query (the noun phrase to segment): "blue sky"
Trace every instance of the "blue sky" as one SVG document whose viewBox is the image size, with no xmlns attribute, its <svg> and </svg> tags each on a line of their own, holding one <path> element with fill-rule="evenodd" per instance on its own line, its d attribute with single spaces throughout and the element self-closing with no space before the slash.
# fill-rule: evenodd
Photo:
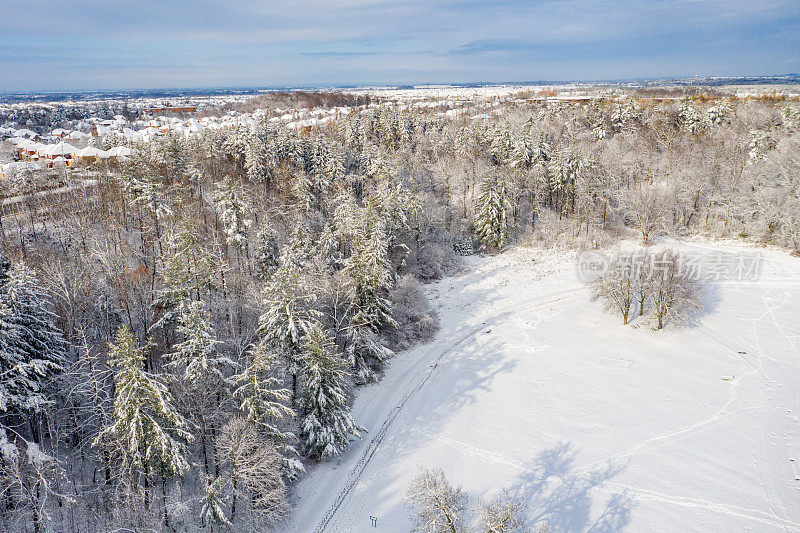
<svg viewBox="0 0 800 533">
<path fill-rule="evenodd" d="M 0 91 L 200 87 L 488 82 L 551 80 L 585 80 L 697 75 L 752 75 L 800 72 L 800 0 L 555 1 L 473 0 L 212 1 L 206 0 L 116 2 L 107 0 L 0 0 L 5 15 L 0 18 Z"/>
</svg>

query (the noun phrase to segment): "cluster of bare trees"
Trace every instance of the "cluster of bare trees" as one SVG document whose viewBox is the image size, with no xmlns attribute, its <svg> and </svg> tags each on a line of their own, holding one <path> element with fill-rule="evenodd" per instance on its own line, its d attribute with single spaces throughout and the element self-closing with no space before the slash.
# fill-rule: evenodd
<svg viewBox="0 0 800 533">
<path fill-rule="evenodd" d="M 634 316 L 642 317 L 648 310 L 656 322 L 657 329 L 662 329 L 666 322 L 684 323 L 703 306 L 704 287 L 695 270 L 687 267 L 679 254 L 669 249 L 658 252 L 648 252 L 645 248 L 635 252 L 617 255 L 610 263 L 606 272 L 593 281 L 593 299 L 602 301 L 608 309 L 620 314 L 625 325 Z"/>
<path fill-rule="evenodd" d="M 526 530 L 538 533 L 546 533 L 550 530 L 545 523 L 528 524 L 524 516 L 526 501 L 504 489 L 497 495 L 480 503 L 474 510 L 469 497 L 461 488 L 451 484 L 441 469 L 421 471 L 410 483 L 406 492 L 406 503 L 412 514 L 415 530 L 424 533 L 465 533 L 469 532 L 496 533 L 508 533 Z"/>
</svg>

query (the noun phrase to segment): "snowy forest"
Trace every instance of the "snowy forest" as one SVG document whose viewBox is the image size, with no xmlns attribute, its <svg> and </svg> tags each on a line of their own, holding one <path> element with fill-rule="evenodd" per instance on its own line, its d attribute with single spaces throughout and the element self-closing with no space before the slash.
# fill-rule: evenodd
<svg viewBox="0 0 800 533">
<path fill-rule="evenodd" d="M 294 483 L 321 462 L 332 461 L 368 431 L 349 409 L 360 387 L 380 380 L 385 366 L 408 349 L 435 338 L 439 320 L 423 289 L 426 283 L 459 273 L 466 255 L 500 253 L 510 245 L 563 249 L 600 249 L 626 238 L 645 246 L 665 237 L 705 236 L 762 243 L 800 254 L 800 103 L 777 95 L 743 98 L 704 94 L 663 101 L 643 92 L 627 97 L 568 102 L 499 100 L 472 115 L 439 113 L 435 108 L 356 102 L 352 112 L 317 127 L 292 130 L 264 120 L 253 128 L 205 130 L 194 136 L 167 135 L 131 146 L 134 155 L 119 163 L 96 162 L 91 171 L 98 181 L 93 187 L 69 187 L 70 180 L 55 171 L 40 177 L 27 172 L 0 180 L 3 198 L 22 198 L 21 207 L 0 216 L 0 530 L 41 533 L 55 531 L 279 531 L 292 509 Z M 625 304 L 609 304 L 627 318 L 637 304 L 632 291 Z M 40 191 L 65 184 L 64 193 L 43 196 Z M 487 510 L 486 524 L 497 523 L 497 508 Z M 438 474 L 427 474 L 429 483 L 447 484 Z"/>
</svg>

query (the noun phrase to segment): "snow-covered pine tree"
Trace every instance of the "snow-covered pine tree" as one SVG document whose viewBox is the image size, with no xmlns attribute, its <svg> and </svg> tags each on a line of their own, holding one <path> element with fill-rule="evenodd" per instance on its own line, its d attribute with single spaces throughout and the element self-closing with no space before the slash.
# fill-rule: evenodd
<svg viewBox="0 0 800 533">
<path fill-rule="evenodd" d="M 562 150 L 556 150 L 548 165 L 548 173 L 551 202 L 556 209 L 562 213 L 572 212 L 575 195 L 575 188 L 581 172 L 584 168 L 584 164 L 580 156 L 570 152 Z"/>
<path fill-rule="evenodd" d="M 258 329 L 262 342 L 276 351 L 286 360 L 285 372 L 292 377 L 292 404 L 296 400 L 297 388 L 298 358 L 301 351 L 301 342 L 312 323 L 320 313 L 310 307 L 315 298 L 306 286 L 300 269 L 294 261 L 286 260 L 264 287 L 264 301 L 265 311 L 259 318 Z"/>
<path fill-rule="evenodd" d="M 293 443 L 298 439 L 292 432 L 286 429 L 294 418 L 295 412 L 289 405 L 292 393 L 284 387 L 284 373 L 279 367 L 281 358 L 261 342 L 250 347 L 249 354 L 252 362 L 235 379 L 238 385 L 234 395 L 241 399 L 240 409 L 248 419 L 258 428 L 260 433 L 268 438 L 283 457 L 284 469 L 288 478 L 292 479 L 304 470 Z"/>
<path fill-rule="evenodd" d="M 213 525 L 223 525 L 232 527 L 233 525 L 228 518 L 225 511 L 226 503 L 223 493 L 223 484 L 221 478 L 217 478 L 212 482 L 207 481 L 205 493 L 202 500 L 202 504 L 200 512 L 200 517 L 201 527 L 210 526 L 213 531 Z"/>
<path fill-rule="evenodd" d="M 314 184 L 312 180 L 306 172 L 301 171 L 296 175 L 292 189 L 292 196 L 299 207 L 305 212 L 310 211 L 315 201 L 314 188 Z"/>
<path fill-rule="evenodd" d="M 495 127 L 490 130 L 490 149 L 492 160 L 495 165 L 500 165 L 508 163 L 513 152 L 514 144 L 514 137 L 509 127 Z"/>
<path fill-rule="evenodd" d="M 767 138 L 764 132 L 756 130 L 750 130 L 750 139 L 748 145 L 748 164 L 753 164 L 758 161 L 764 159 L 767 145 Z"/>
<path fill-rule="evenodd" d="M 322 171 L 325 176 L 326 176 L 328 183 L 332 183 L 345 175 L 345 167 L 346 155 L 343 146 L 337 142 L 333 142 L 329 146 Z"/>
<path fill-rule="evenodd" d="M 345 271 L 348 274 L 355 292 L 355 311 L 353 319 L 355 325 L 368 327 L 376 331 L 384 325 L 395 325 L 391 315 L 391 303 L 386 296 L 392 281 L 392 272 L 388 257 L 388 240 L 386 234 L 386 223 L 372 207 L 368 206 L 361 214 L 362 218 L 353 238 L 351 256 L 346 260 Z"/>
<path fill-rule="evenodd" d="M 203 301 L 193 301 L 187 305 L 180 317 L 178 332 L 184 340 L 176 345 L 173 352 L 169 356 L 169 366 L 178 370 L 184 382 L 207 393 L 215 393 L 225 387 L 233 386 L 233 380 L 226 376 L 236 365 L 232 360 L 218 351 L 218 346 L 223 343 L 216 338 L 211 320 L 211 313 L 207 310 Z"/>
<path fill-rule="evenodd" d="M 255 275 L 262 281 L 267 281 L 279 266 L 280 252 L 276 238 L 271 229 L 265 227 L 257 234 L 256 243 L 256 247 L 253 260 Z"/>
<path fill-rule="evenodd" d="M 371 206 L 385 222 L 384 229 L 389 247 L 395 246 L 398 231 L 404 228 L 408 228 L 408 217 L 419 211 L 419 201 L 415 194 L 409 190 L 392 174 L 384 174 L 374 185 L 368 201 Z"/>
<path fill-rule="evenodd" d="M 0 415 L 11 413 L 24 416 L 31 412 L 37 412 L 50 403 L 44 388 L 45 382 L 63 369 L 67 359 L 67 346 L 60 331 L 54 323 L 55 316 L 48 308 L 49 303 L 33 272 L 23 263 L 14 268 L 8 259 L 0 256 Z M 5 438 L 9 446 L 13 446 L 7 438 L 5 429 L 0 421 L 0 438 Z"/>
<path fill-rule="evenodd" d="M 249 206 L 240 198 L 234 182 L 230 177 L 226 177 L 223 181 L 218 183 L 215 195 L 216 206 L 225 229 L 226 237 L 226 241 L 229 245 L 241 248 L 245 246 L 247 242 L 248 233 L 251 223 L 247 216 L 250 210 Z"/>
<path fill-rule="evenodd" d="M 339 250 L 339 245 L 331 225 L 326 222 L 316 244 L 316 251 L 320 256 L 324 258 L 326 264 L 332 269 L 341 264 L 342 260 L 341 254 Z"/>
<path fill-rule="evenodd" d="M 497 173 L 493 172 L 486 175 L 481 183 L 478 199 L 477 212 L 475 220 L 475 225 L 478 236 L 484 249 L 501 248 L 507 243 L 509 238 L 508 213 L 511 208 L 508 189 L 505 179 Z"/>
<path fill-rule="evenodd" d="M 687 131 L 694 133 L 699 130 L 702 125 L 702 119 L 697 111 L 691 104 L 690 100 L 688 98 L 683 100 L 678 110 L 677 118 L 680 126 Z"/>
<path fill-rule="evenodd" d="M 148 346 L 140 346 L 136 337 L 126 325 L 118 330 L 115 342 L 109 345 L 109 362 L 115 369 L 114 381 L 115 393 L 112 423 L 101 431 L 93 444 L 102 445 L 109 442 L 117 444 L 123 452 L 125 466 L 133 473 L 142 472 L 146 474 L 151 465 L 167 475 L 182 475 L 189 467 L 184 441 L 192 441 L 192 436 L 187 430 L 187 422 L 173 405 L 173 398 L 167 387 L 159 377 L 144 370 L 144 364 L 148 350 Z"/>
<path fill-rule="evenodd" d="M 300 439 L 310 456 L 316 459 L 323 459 L 335 456 L 343 452 L 349 444 L 349 436 L 360 437 L 359 430 L 349 411 L 347 399 L 347 390 L 349 379 L 346 363 L 337 351 L 329 336 L 318 322 L 314 322 L 304 340 L 301 362 L 302 390 L 299 403 L 301 420 Z"/>
<path fill-rule="evenodd" d="M 224 136 L 223 148 L 227 156 L 231 158 L 240 168 L 245 168 L 246 160 L 247 147 L 249 135 L 249 131 L 241 127 L 236 127 L 227 131 Z"/>
<path fill-rule="evenodd" d="M 193 299 L 200 299 L 203 292 L 212 287 L 212 282 L 215 272 L 215 263 L 212 254 L 203 247 L 198 238 L 195 224 L 191 218 L 180 222 L 174 229 L 168 239 L 162 274 L 163 281 L 155 305 L 160 308 L 163 314 L 153 328 L 173 322 L 183 311 L 186 304 Z"/>
<path fill-rule="evenodd" d="M 531 136 L 527 133 L 513 137 L 514 141 L 513 148 L 510 155 L 509 165 L 513 168 L 528 168 L 534 163 L 535 149 L 535 143 Z"/>
<path fill-rule="evenodd" d="M 150 163 L 146 159 L 146 154 L 138 150 L 134 153 L 134 157 L 126 166 L 123 175 L 123 188 L 133 204 L 150 211 L 156 222 L 172 215 L 173 211 L 168 201 L 165 188 L 155 175 L 147 171 Z"/>
</svg>

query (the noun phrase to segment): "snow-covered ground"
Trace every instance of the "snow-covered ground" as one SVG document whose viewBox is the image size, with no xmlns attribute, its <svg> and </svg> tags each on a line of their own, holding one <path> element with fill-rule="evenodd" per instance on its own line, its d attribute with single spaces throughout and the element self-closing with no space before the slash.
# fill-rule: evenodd
<svg viewBox="0 0 800 533">
<path fill-rule="evenodd" d="M 443 326 L 434 342 L 395 357 L 381 382 L 360 390 L 354 406 L 355 419 L 368 430 L 339 460 L 314 466 L 296 488 L 295 509 L 286 531 L 409 531 L 412 523 L 403 502 L 403 492 L 420 468 L 442 468 L 450 481 L 462 486 L 475 501 L 505 487 L 526 498 L 528 520 L 548 523 L 553 531 L 800 531 L 800 260 L 778 251 L 759 250 L 763 257 L 760 281 L 717 283 L 697 327 L 654 331 L 645 325 L 625 326 L 590 300 L 588 290 L 576 279 L 574 254 L 518 247 L 492 258 L 469 257 L 469 272 L 428 286 Z M 727 243 L 724 250 L 754 249 Z M 378 517 L 378 529 L 371 528 L 370 515 Z M 686 247 L 721 248 L 713 243 Z"/>
</svg>

